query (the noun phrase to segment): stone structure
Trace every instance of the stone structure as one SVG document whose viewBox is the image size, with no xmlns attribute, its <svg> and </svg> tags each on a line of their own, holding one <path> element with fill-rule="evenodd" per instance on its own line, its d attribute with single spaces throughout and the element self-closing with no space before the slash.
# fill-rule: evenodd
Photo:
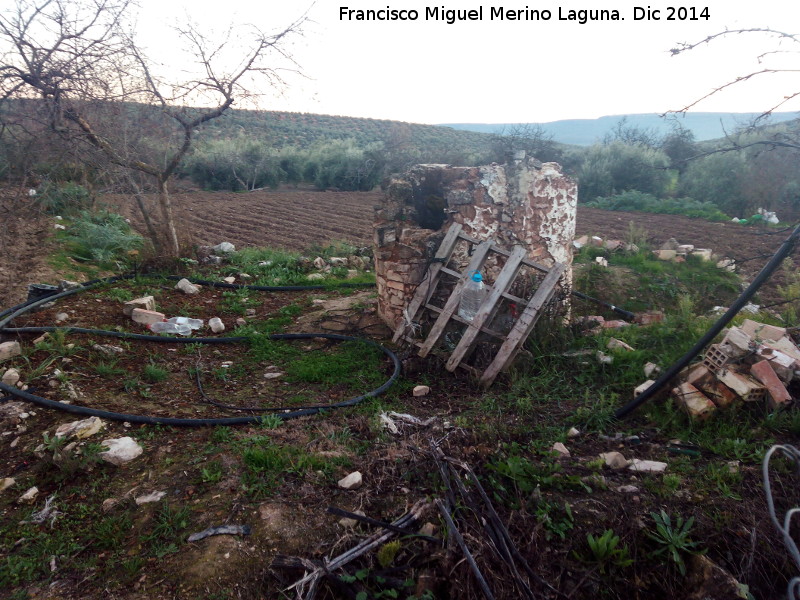
<svg viewBox="0 0 800 600">
<path fill-rule="evenodd" d="M 530 259 L 549 267 L 556 261 L 571 266 L 577 201 L 577 183 L 563 174 L 558 163 L 542 163 L 532 158 L 524 158 L 505 165 L 494 164 L 476 167 L 452 167 L 448 165 L 418 165 L 390 181 L 383 204 L 377 207 L 374 237 L 379 316 L 393 329 L 402 320 L 403 312 L 421 281 L 446 231 L 452 223 L 460 223 L 467 235 L 482 240 L 488 240 L 508 250 L 517 245 L 524 245 Z M 571 269 L 567 269 L 564 285 L 567 299 L 571 283 Z"/>
</svg>

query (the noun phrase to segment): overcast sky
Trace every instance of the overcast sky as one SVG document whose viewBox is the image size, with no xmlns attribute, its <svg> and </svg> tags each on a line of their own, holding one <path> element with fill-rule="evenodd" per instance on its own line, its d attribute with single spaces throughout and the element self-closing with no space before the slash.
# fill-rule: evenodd
<svg viewBox="0 0 800 600">
<path fill-rule="evenodd" d="M 193 0 L 144 0 L 140 21 L 152 35 L 168 9 L 167 22 L 184 19 L 187 11 L 204 26 L 218 26 L 229 20 L 254 23 L 266 31 L 283 28 L 306 12 L 309 19 L 302 38 L 296 38 L 289 48 L 306 78 L 288 75 L 283 97 L 264 97 L 260 108 L 428 123 L 481 122 L 542 122 L 628 113 L 659 113 L 682 108 L 721 84 L 764 67 L 756 58 L 765 51 L 781 50 L 768 56 L 769 66 L 800 67 L 800 43 L 782 43 L 760 34 L 734 35 L 675 57 L 668 51 L 680 42 L 695 42 L 724 29 L 767 27 L 800 34 L 800 4 L 794 0 L 716 0 L 695 4 L 671 2 L 636 3 L 616 1 L 483 3 L 467 1 L 441 5 L 410 0 L 391 2 L 368 0 L 319 0 L 315 3 Z M 789 93 L 800 90 L 800 73 L 766 75 L 733 87 L 697 105 L 693 110 L 733 112 L 765 111 Z M 417 20 L 367 21 L 341 19 L 341 7 L 356 10 L 378 9 L 417 10 Z M 617 10 L 624 20 L 581 23 L 559 19 L 574 9 Z M 482 19 L 451 23 L 426 17 L 426 9 L 479 10 L 482 6 Z M 493 8 L 550 11 L 550 20 L 492 20 Z M 659 11 L 660 20 L 635 19 L 637 6 Z M 670 6 L 687 9 L 683 15 L 699 17 L 695 20 L 668 19 Z M 800 102 L 793 101 L 780 109 L 800 111 Z"/>
</svg>

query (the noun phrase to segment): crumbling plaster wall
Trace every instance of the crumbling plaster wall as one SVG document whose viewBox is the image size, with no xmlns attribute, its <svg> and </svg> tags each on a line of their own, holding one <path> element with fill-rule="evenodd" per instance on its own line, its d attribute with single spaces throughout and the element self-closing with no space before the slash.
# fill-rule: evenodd
<svg viewBox="0 0 800 600">
<path fill-rule="evenodd" d="M 530 259 L 547 266 L 560 262 L 571 266 L 577 199 L 577 184 L 563 173 L 558 163 L 542 163 L 529 157 L 504 165 L 494 164 L 476 167 L 453 167 L 446 165 L 418 165 L 389 182 L 383 204 L 376 208 L 374 238 L 379 314 L 392 328 L 401 321 L 403 308 L 410 301 L 446 231 L 453 222 L 461 224 L 465 233 L 481 240 L 490 240 L 508 250 L 517 245 L 525 246 Z M 566 293 L 571 289 L 571 269 L 568 269 L 563 283 Z"/>
</svg>

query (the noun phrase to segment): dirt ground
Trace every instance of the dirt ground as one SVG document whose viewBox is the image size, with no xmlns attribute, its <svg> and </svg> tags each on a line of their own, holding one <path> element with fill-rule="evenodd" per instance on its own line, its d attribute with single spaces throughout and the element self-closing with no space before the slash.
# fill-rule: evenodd
<svg viewBox="0 0 800 600">
<path fill-rule="evenodd" d="M 286 590 L 304 571 L 275 561 L 287 555 L 314 562 L 343 552 L 377 530 L 371 525 L 344 525 L 326 511 L 330 505 L 391 522 L 420 501 L 446 497 L 449 490 L 431 443 L 455 460 L 453 468 L 472 465 L 488 485 L 503 522 L 528 565 L 535 598 L 668 600 L 674 598 L 734 598 L 719 589 L 703 597 L 694 578 L 706 567 L 692 564 L 687 578 L 652 558 L 652 547 L 643 530 L 652 525 L 651 514 L 667 506 L 671 513 L 698 516 L 693 535 L 711 550 L 710 557 L 750 585 L 758 600 L 781 597 L 790 568 L 764 509 L 758 459 L 742 455 L 734 473 L 712 453 L 693 459 L 668 453 L 669 438 L 635 420 L 614 438 L 594 431 L 568 441 L 572 459 L 555 459 L 548 453 L 552 435 L 561 435 L 578 406 L 591 400 L 580 395 L 547 406 L 546 413 L 501 390 L 480 394 L 465 377 L 446 373 L 435 359 L 420 362 L 405 350 L 403 379 L 386 395 L 360 408 L 302 417 L 275 429 L 262 423 L 235 428 L 176 428 L 109 421 L 101 438 L 131 436 L 145 448 L 140 458 L 124 467 L 92 463 L 86 458 L 59 462 L 51 449 L 39 460 L 32 452 L 57 426 L 79 417 L 5 401 L 0 421 L 4 452 L 2 477 L 15 477 L 19 482 L 0 499 L 1 558 L 21 569 L 6 576 L 23 582 L 0 591 L 41 600 L 290 598 Z M 107 355 L 95 337 L 75 335 L 14 362 L 44 398 L 84 405 L 136 414 L 193 417 L 216 414 L 202 398 L 192 373 L 201 372 L 207 395 L 234 405 L 250 402 L 326 405 L 372 388 L 370 382 L 300 388 L 270 374 L 270 364 L 248 367 L 248 349 L 234 345 L 206 347 L 150 342 L 119 342 L 123 352 Z M 338 240 L 369 246 L 372 208 L 381 195 L 291 190 L 250 194 L 180 193 L 196 242 L 279 246 L 297 250 Z M 328 577 L 323 598 L 385 598 L 384 589 L 404 589 L 402 599 L 473 600 L 483 597 L 470 568 L 445 535 L 434 504 L 420 521 L 434 524 L 434 541 L 405 537 L 393 556 L 359 558 L 346 572 L 351 581 Z M 77 295 L 23 318 L 15 325 L 46 325 L 65 312 L 67 325 L 124 330 L 131 324 L 119 314 L 120 288 L 134 296 L 153 292 L 160 307 L 206 319 L 219 313 L 230 330 L 239 316 L 220 291 L 206 287 L 192 301 L 177 293 L 170 283 L 127 283 Z M 773 252 L 784 236 L 683 218 L 579 209 L 578 232 L 625 239 L 632 219 L 656 244 L 672 237 L 739 259 Z M 15 220 L 4 221 L 5 306 L 24 297 L 25 283 L 53 277 L 40 252 L 54 219 L 13 207 Z M 460 525 L 481 569 L 489 574 L 498 599 L 510 600 L 523 597 L 512 581 L 513 569 L 492 554 L 492 542 L 470 506 L 460 510 Z M 303 308 L 286 330 L 319 328 L 316 300 L 340 300 L 338 291 L 258 295 L 253 320 L 276 318 L 289 304 Z M 587 562 L 586 533 L 614 529 L 636 560 L 618 572 L 602 572 Z M 669 461 L 681 489 L 673 490 L 656 477 L 596 465 L 598 453 L 618 449 L 628 457 Z M 362 333 L 361 317 L 375 311 L 367 297 L 353 304 L 331 328 L 343 333 Z M 394 409 L 428 422 L 424 425 L 403 425 L 395 436 L 381 427 L 377 413 Z M 730 494 L 683 485 L 712 468 L 722 483 L 735 476 L 737 485 Z M 51 524 L 16 525 L 55 494 L 60 517 Z M 218 525 L 249 525 L 250 535 L 222 535 L 188 543 L 188 534 Z M 337 485 L 339 479 L 358 469 L 365 485 L 347 492 Z M 15 502 L 21 492 L 36 483 L 40 490 L 34 507 Z M 317 342 L 298 347 L 291 360 L 332 349 Z M 140 503 L 135 499 L 152 492 L 166 492 L 162 502 Z M 412 388 L 421 382 L 433 388 L 428 396 L 413 396 Z M 532 453 L 528 463 L 511 460 L 521 447 Z M 383 358 L 377 370 L 381 380 L 391 373 L 391 365 Z M 148 378 L 147 367 L 166 370 L 166 379 Z M 792 478 L 776 488 L 790 498 Z M 18 336 L 29 349 L 36 334 Z M 464 499 L 475 491 L 464 477 Z M 532 426 L 547 434 L 531 440 Z M 90 456 L 91 440 L 79 444 Z"/>
</svg>

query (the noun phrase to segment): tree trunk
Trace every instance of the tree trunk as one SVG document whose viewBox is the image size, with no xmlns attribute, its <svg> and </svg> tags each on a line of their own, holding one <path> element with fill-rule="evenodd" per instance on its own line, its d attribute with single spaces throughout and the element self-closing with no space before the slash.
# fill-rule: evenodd
<svg viewBox="0 0 800 600">
<path fill-rule="evenodd" d="M 174 257 L 178 257 L 180 252 L 179 244 L 176 231 L 171 199 L 167 186 L 167 180 L 159 180 L 159 189 L 158 193 L 159 203 L 161 208 L 168 241 L 167 245 Z"/>
</svg>

